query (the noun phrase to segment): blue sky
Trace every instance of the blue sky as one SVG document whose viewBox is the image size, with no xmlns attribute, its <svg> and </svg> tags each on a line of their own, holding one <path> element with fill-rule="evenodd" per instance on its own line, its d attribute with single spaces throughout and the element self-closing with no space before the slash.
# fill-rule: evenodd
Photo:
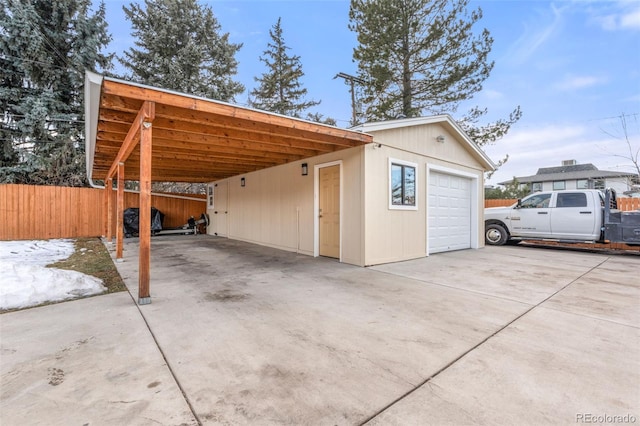
<svg viewBox="0 0 640 426">
<path fill-rule="evenodd" d="M 470 7 L 483 9 L 484 17 L 477 26 L 489 29 L 494 41 L 491 57 L 496 66 L 482 91 L 453 116 L 458 119 L 472 104 L 488 108 L 488 120 L 505 117 L 519 104 L 524 115 L 507 136 L 484 150 L 495 162 L 509 154 L 509 161 L 486 183 L 493 184 L 519 176 L 534 175 L 538 168 L 559 165 L 562 160 L 574 159 L 581 163 L 592 163 L 602 170 L 633 171 L 628 149 L 618 116 L 627 114 L 627 134 L 635 150 L 640 149 L 640 1 L 471 0 Z M 281 16 L 284 39 L 292 54 L 299 55 L 305 74 L 302 81 L 311 99 L 323 102 L 314 110 L 338 120 L 338 126 L 347 127 L 351 114 L 349 87 L 340 79 L 333 79 L 337 72 L 356 73 L 356 64 L 351 60 L 357 37 L 347 29 L 349 2 L 341 0 L 241 0 L 237 1 L 200 1 L 211 6 L 224 32 L 230 33 L 231 42 L 244 44 L 237 56 L 239 63 L 238 79 L 249 90 L 255 87 L 254 77 L 266 71 L 259 59 L 269 40 L 269 30 Z M 106 0 L 108 25 L 114 39 L 107 50 L 119 55 L 132 45 L 131 29 L 121 7 L 131 1 Z M 236 98 L 237 103 L 246 104 L 246 92 Z"/>
</svg>

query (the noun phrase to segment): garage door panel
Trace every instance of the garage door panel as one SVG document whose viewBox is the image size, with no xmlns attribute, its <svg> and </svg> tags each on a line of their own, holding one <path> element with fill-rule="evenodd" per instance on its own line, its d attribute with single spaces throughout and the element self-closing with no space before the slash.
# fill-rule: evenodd
<svg viewBox="0 0 640 426">
<path fill-rule="evenodd" d="M 438 172 L 431 171 L 429 178 L 428 232 L 429 246 L 429 253 L 433 253 L 470 248 L 471 244 L 471 179 Z"/>
</svg>

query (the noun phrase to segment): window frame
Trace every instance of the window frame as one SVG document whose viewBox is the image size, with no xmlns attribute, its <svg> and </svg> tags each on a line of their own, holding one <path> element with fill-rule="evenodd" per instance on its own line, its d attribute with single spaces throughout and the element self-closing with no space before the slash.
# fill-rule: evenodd
<svg viewBox="0 0 640 426">
<path fill-rule="evenodd" d="M 589 179 L 577 179 L 576 182 L 576 189 L 589 189 Z"/>
<path fill-rule="evenodd" d="M 585 192 L 564 192 L 557 194 L 556 202 L 556 208 L 584 208 L 588 206 L 587 196 Z M 578 200 L 581 201 L 578 203 L 574 203 Z M 567 203 L 565 206 L 565 201 Z"/>
<path fill-rule="evenodd" d="M 565 190 L 566 188 L 566 181 L 562 180 L 563 181 L 553 181 L 552 184 L 552 188 L 554 191 L 557 190 Z M 562 188 L 560 188 L 556 187 L 556 184 L 562 184 Z"/>
<path fill-rule="evenodd" d="M 543 190 L 543 183 L 541 182 L 532 182 L 531 191 L 533 193 L 538 192 L 542 192 Z"/>
<path fill-rule="evenodd" d="M 388 201 L 390 210 L 411 210 L 415 211 L 418 210 L 419 176 L 418 164 L 413 162 L 392 158 L 388 158 Z M 405 178 L 404 170 L 407 167 L 413 168 L 414 172 L 414 204 L 395 204 L 393 202 L 393 178 L 392 173 L 394 165 L 398 166 L 402 166 L 402 185 L 405 186 L 404 182 Z M 404 196 L 403 198 L 403 203 L 404 203 Z"/>
</svg>

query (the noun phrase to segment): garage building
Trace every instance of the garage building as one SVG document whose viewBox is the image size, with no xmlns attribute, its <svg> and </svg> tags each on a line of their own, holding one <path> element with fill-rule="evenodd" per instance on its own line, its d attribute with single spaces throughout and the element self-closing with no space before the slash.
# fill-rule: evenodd
<svg viewBox="0 0 640 426">
<path fill-rule="evenodd" d="M 213 221 L 208 233 L 311 255 L 332 257 L 351 264 L 365 266 L 416 258 L 439 252 L 480 247 L 484 245 L 482 220 L 484 172 L 494 168 L 490 159 L 468 137 L 449 115 L 441 115 L 364 124 L 350 130 L 373 135 L 371 143 L 209 183 L 209 214 Z"/>
</svg>

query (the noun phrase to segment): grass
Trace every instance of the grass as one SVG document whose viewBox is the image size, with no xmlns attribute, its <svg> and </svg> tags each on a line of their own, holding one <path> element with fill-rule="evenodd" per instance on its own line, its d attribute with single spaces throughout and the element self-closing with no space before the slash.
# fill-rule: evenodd
<svg viewBox="0 0 640 426">
<path fill-rule="evenodd" d="M 126 287 L 115 266 L 110 255 L 102 242 L 99 238 L 78 238 L 75 242 L 75 252 L 67 259 L 47 266 L 54 268 L 77 271 L 101 279 L 107 290 L 104 294 L 125 291 Z"/>
</svg>

